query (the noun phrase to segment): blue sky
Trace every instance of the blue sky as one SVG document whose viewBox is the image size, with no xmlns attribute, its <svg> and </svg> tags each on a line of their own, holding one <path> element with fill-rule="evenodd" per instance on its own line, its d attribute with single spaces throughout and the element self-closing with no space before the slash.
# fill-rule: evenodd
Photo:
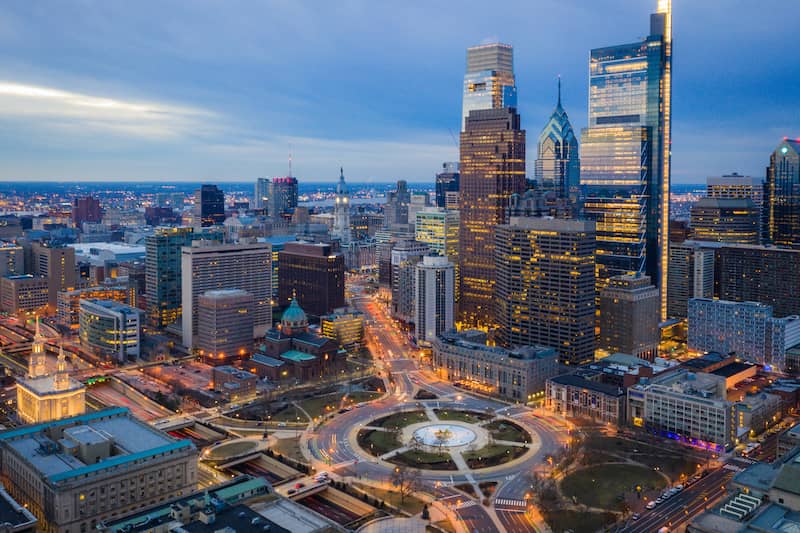
<svg viewBox="0 0 800 533">
<path fill-rule="evenodd" d="M 287 173 L 287 153 L 292 149 L 294 175 L 306 181 L 334 181 L 342 164 L 350 181 L 430 180 L 443 161 L 455 160 L 466 46 L 497 39 L 514 45 L 520 113 L 529 138 L 528 153 L 533 159 L 536 139 L 555 103 L 556 75 L 563 76 L 563 101 L 576 131 L 586 125 L 588 58 L 590 48 L 629 42 L 645 35 L 656 0 L 552 0 L 370 2 L 365 0 L 263 2 L 252 0 L 136 0 L 54 0 L 35 2 L 3 2 L 0 11 L 0 180 L 181 180 L 242 181 Z M 787 0 L 674 0 L 673 181 L 699 183 L 708 176 L 733 171 L 763 176 L 770 152 L 784 135 L 800 137 L 800 63 L 796 54 L 797 7 Z"/>
</svg>

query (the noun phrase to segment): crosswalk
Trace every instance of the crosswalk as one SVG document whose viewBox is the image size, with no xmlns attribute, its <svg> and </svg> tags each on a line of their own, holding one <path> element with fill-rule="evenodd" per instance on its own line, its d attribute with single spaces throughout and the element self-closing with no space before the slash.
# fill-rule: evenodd
<svg viewBox="0 0 800 533">
<path fill-rule="evenodd" d="M 456 510 L 461 509 L 467 508 L 472 506 L 477 505 L 477 502 L 473 500 L 466 500 L 466 501 L 459 503 L 455 508 Z"/>
<path fill-rule="evenodd" d="M 725 464 L 723 467 L 724 469 L 729 470 L 735 472 L 740 472 L 744 470 L 743 468 L 736 466 L 732 464 Z"/>
<path fill-rule="evenodd" d="M 497 498 L 495 501 L 495 506 L 501 505 L 500 506 L 517 507 L 521 507 L 523 508 L 527 506 L 524 500 L 503 498 Z"/>
</svg>

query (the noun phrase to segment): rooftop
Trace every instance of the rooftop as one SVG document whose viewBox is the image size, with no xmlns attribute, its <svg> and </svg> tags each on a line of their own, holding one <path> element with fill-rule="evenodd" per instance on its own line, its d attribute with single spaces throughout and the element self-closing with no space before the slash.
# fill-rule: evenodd
<svg viewBox="0 0 800 533">
<path fill-rule="evenodd" d="M 261 353 L 255 353 L 250 359 L 265 366 L 278 367 L 282 366 L 285 364 L 284 362 Z"/>
<path fill-rule="evenodd" d="M 17 386 L 21 386 L 38 396 L 44 396 L 50 394 L 61 394 L 68 392 L 84 389 L 85 387 L 82 383 L 69 376 L 69 388 L 62 390 L 56 390 L 55 383 L 55 373 L 32 378 L 31 377 L 17 378 Z"/>
<path fill-rule="evenodd" d="M 12 527 L 6 531 L 14 531 L 18 528 L 21 529 L 28 527 L 33 530 L 37 520 L 29 511 L 14 500 L 6 491 L 4 487 L 0 483 L 0 524 L 8 524 Z"/>
<path fill-rule="evenodd" d="M 283 528 L 254 511 L 245 505 L 239 504 L 217 512 L 213 522 L 206 523 L 196 520 L 183 525 L 180 530 L 192 533 L 215 533 L 219 532 L 232 533 L 246 533 L 258 531 L 268 531 L 272 533 L 292 533 L 287 529 Z"/>
<path fill-rule="evenodd" d="M 621 388 L 610 384 L 592 381 L 574 374 L 564 374 L 566 375 L 557 376 L 551 379 L 551 381 L 558 384 L 584 388 L 590 390 L 606 395 L 621 397 L 625 395 L 625 391 Z"/>
<path fill-rule="evenodd" d="M 757 366 L 751 363 L 739 362 L 733 362 L 721 368 L 715 370 L 711 372 L 712 374 L 728 378 Z"/>
<path fill-rule="evenodd" d="M 234 367 L 230 365 L 223 365 L 221 366 L 214 367 L 213 372 L 218 372 L 227 374 L 232 376 L 240 380 L 245 379 L 257 378 L 257 376 L 247 371 Z"/>
<path fill-rule="evenodd" d="M 280 357 L 296 362 L 315 360 L 316 356 L 309 354 L 296 350 L 290 350 L 281 354 L 280 353 Z"/>
</svg>

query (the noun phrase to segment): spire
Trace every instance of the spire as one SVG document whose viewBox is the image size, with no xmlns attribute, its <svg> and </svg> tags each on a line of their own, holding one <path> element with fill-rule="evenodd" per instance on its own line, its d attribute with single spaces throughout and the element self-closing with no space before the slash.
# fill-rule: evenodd
<svg viewBox="0 0 800 533">
<path fill-rule="evenodd" d="M 69 377 L 67 369 L 66 357 L 63 348 L 63 343 L 59 347 L 59 354 L 57 360 L 57 369 L 54 378 L 54 386 L 55 390 L 64 390 L 69 388 Z"/>
<path fill-rule="evenodd" d="M 559 73 L 558 78 L 558 101 L 557 106 L 560 107 L 561 107 L 561 77 Z"/>
<path fill-rule="evenodd" d="M 344 168 L 340 166 L 340 181 L 344 181 L 343 169 Z"/>
</svg>

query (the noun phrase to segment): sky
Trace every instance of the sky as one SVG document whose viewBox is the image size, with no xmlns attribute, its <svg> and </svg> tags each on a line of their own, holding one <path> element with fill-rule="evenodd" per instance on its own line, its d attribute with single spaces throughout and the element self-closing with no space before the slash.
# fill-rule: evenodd
<svg viewBox="0 0 800 533">
<path fill-rule="evenodd" d="M 528 134 L 528 173 L 532 173 L 536 139 L 556 103 L 556 76 L 563 77 L 563 102 L 576 132 L 587 124 L 588 55 L 591 48 L 632 42 L 646 35 L 657 0 L 368 1 L 146 0 L 46 0 L 0 3 L 0 180 L 97 181 L 242 181 L 287 174 L 290 152 L 293 174 L 304 181 L 336 181 L 340 164 L 351 182 L 431 181 L 443 161 L 456 161 L 466 47 L 499 40 L 514 45 L 519 111 Z M 770 154 L 784 136 L 800 137 L 800 61 L 795 50 L 797 11 L 789 0 L 673 0 L 673 183 L 702 183 L 706 176 L 733 172 L 762 177 Z"/>
</svg>

